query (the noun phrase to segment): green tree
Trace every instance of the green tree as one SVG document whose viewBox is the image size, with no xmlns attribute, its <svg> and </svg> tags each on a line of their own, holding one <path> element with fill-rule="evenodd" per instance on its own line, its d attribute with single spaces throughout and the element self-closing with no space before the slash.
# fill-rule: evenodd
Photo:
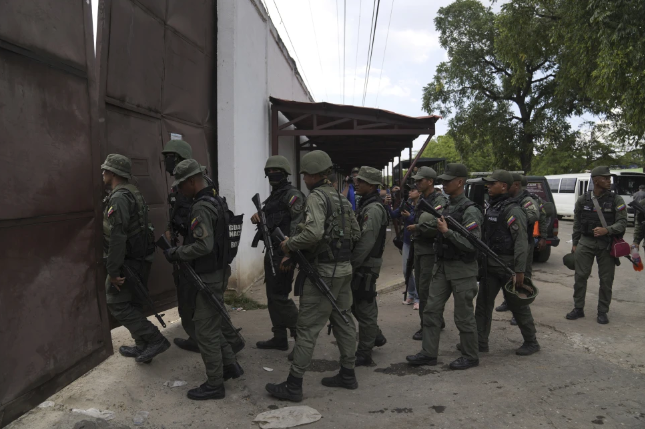
<svg viewBox="0 0 645 429">
<path fill-rule="evenodd" d="M 475 152 L 470 152 L 457 148 L 455 138 L 450 134 L 433 138 L 423 153 L 421 157 L 438 158 L 446 158 L 447 162 L 456 162 L 465 164 L 471 172 L 480 171 L 489 171 L 494 162 L 490 144 L 482 145 L 465 145 L 469 148 L 474 148 Z"/>
<path fill-rule="evenodd" d="M 439 111 L 443 116 L 450 116 L 450 132 L 460 153 L 475 153 L 478 147 L 488 145 L 493 158 L 493 167 L 530 171 L 535 153 L 546 141 L 547 136 L 559 133 L 561 139 L 572 132 L 565 119 L 576 110 L 575 98 L 557 93 L 556 76 L 558 47 L 546 35 L 552 33 L 553 21 L 538 16 L 536 7 L 518 2 L 511 2 L 502 6 L 502 10 L 497 14 L 476 0 L 457 0 L 448 6 L 440 9 L 435 20 L 441 46 L 448 52 L 448 60 L 440 64 L 432 81 L 424 88 L 423 109 L 427 112 Z"/>
</svg>

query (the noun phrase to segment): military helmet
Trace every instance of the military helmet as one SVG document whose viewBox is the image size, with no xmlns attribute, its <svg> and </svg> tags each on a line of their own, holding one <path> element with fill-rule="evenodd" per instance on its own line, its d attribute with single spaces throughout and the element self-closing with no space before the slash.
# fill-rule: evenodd
<svg viewBox="0 0 645 429">
<path fill-rule="evenodd" d="M 517 308 L 531 304 L 537 296 L 539 292 L 537 287 L 533 284 L 531 279 L 525 276 L 523 285 L 520 289 L 516 289 L 514 279 L 514 277 L 505 284 L 504 288 L 506 292 L 505 297 L 510 307 Z"/>
<path fill-rule="evenodd" d="M 131 160 L 127 157 L 123 155 L 117 154 L 109 154 L 106 158 L 105 162 L 101 165 L 101 169 L 104 170 L 110 171 L 115 174 L 126 179 L 131 179 Z"/>
<path fill-rule="evenodd" d="M 179 155 L 183 160 L 192 159 L 192 149 L 190 145 L 186 141 L 182 140 L 169 140 L 162 151 L 162 154 L 175 153 Z"/>
<path fill-rule="evenodd" d="M 330 157 L 326 152 L 319 150 L 315 150 L 310 152 L 303 156 L 301 163 L 300 173 L 315 174 L 321 173 L 331 168 L 333 164 Z"/>
<path fill-rule="evenodd" d="M 563 258 L 563 264 L 568 268 L 571 270 L 575 270 L 575 253 L 567 253 Z"/>
<path fill-rule="evenodd" d="M 359 171 L 357 178 L 369 184 L 374 185 L 381 185 L 382 177 L 382 172 L 375 168 L 367 166 L 362 166 Z"/>
<path fill-rule="evenodd" d="M 268 158 L 265 165 L 264 169 L 281 169 L 285 171 L 287 175 L 292 175 L 290 164 L 286 157 L 279 155 L 275 155 Z"/>
<path fill-rule="evenodd" d="M 172 187 L 176 187 L 189 178 L 196 175 L 200 173 L 204 173 L 206 169 L 205 167 L 199 165 L 197 161 L 193 159 L 188 159 L 180 162 L 175 168 L 173 173 L 175 178 L 175 180 L 172 185 Z"/>
</svg>

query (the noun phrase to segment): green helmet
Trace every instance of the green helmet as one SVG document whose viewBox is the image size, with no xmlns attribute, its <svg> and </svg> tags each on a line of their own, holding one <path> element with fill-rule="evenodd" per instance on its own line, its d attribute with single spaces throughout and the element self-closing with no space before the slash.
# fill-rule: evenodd
<svg viewBox="0 0 645 429">
<path fill-rule="evenodd" d="M 571 270 L 575 270 L 575 253 L 567 253 L 563 258 L 563 264 L 568 268 Z"/>
<path fill-rule="evenodd" d="M 110 171 L 115 174 L 126 179 L 131 179 L 131 161 L 128 157 L 118 154 L 109 154 L 106 159 L 104 163 L 101 165 L 101 169 L 104 170 Z"/>
<path fill-rule="evenodd" d="M 173 153 L 177 154 L 184 160 L 188 159 L 192 159 L 192 149 L 190 145 L 186 141 L 182 140 L 169 140 L 166 144 L 163 150 L 162 149 L 162 154 Z"/>
<path fill-rule="evenodd" d="M 315 174 L 321 173 L 331 168 L 333 164 L 331 159 L 328 154 L 323 151 L 319 150 L 315 150 L 308 153 L 302 158 L 301 163 L 300 173 Z"/>
<path fill-rule="evenodd" d="M 292 174 L 289 162 L 286 157 L 280 155 L 276 155 L 268 158 L 265 165 L 265 170 L 270 169 L 281 169 L 285 171 L 288 176 Z"/>
<path fill-rule="evenodd" d="M 537 287 L 532 282 L 530 278 L 526 277 L 524 279 L 523 286 L 519 290 L 515 288 L 514 279 L 509 280 L 505 285 L 504 288 L 507 293 L 505 295 L 510 308 L 517 308 L 531 304 L 535 299 L 539 292 Z"/>
</svg>

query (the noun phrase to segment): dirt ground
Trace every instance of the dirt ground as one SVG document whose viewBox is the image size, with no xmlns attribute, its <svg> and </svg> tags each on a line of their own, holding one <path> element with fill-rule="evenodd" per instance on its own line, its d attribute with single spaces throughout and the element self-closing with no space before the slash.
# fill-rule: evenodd
<svg viewBox="0 0 645 429">
<path fill-rule="evenodd" d="M 510 313 L 495 313 L 489 354 L 481 354 L 479 367 L 459 372 L 449 370 L 447 365 L 459 355 L 455 348 L 459 334 L 452 321 L 452 300 L 446 305 L 447 326 L 441 337 L 439 364 L 435 367 L 412 368 L 405 364 L 405 356 L 419 351 L 420 343 L 410 339 L 419 324 L 419 313 L 401 304 L 400 254 L 393 248 L 388 248 L 387 259 L 379 285 L 380 324 L 389 343 L 374 352 L 375 366 L 357 368 L 358 390 L 329 389 L 320 384 L 320 379 L 338 370 L 338 353 L 332 336 L 321 333 L 310 370 L 305 376 L 303 405 L 312 406 L 324 417 L 311 425 L 320 428 L 397 428 L 401 427 L 464 428 L 597 428 L 645 428 L 645 292 L 642 286 L 645 273 L 636 273 L 626 263 L 617 268 L 609 325 L 598 325 L 595 320 L 598 286 L 597 274 L 590 279 L 585 319 L 569 322 L 563 317 L 572 307 L 573 272 L 562 265 L 562 257 L 570 248 L 571 222 L 563 221 L 559 229 L 563 241 L 546 264 L 536 264 L 534 277 L 541 292 L 532 309 L 536 320 L 541 351 L 530 357 L 517 357 L 513 351 L 522 344 L 519 330 L 509 324 Z M 247 346 L 239 355 L 239 361 L 245 371 L 244 377 L 226 382 L 227 395 L 224 400 L 197 402 L 186 399 L 186 391 L 206 380 L 200 356 L 173 346 L 147 366 L 118 355 L 117 347 L 131 342 L 126 329 L 113 330 L 114 356 L 49 399 L 55 405 L 45 408 L 37 408 L 7 427 L 14 429 L 122 427 L 169 428 L 258 428 L 252 421 L 258 413 L 292 404 L 273 399 L 265 392 L 264 384 L 286 380 L 289 367 L 287 352 L 257 350 L 255 341 L 269 338 L 270 321 L 266 310 L 234 311 L 232 318 L 247 340 Z M 184 336 L 176 310 L 165 312 L 169 324 L 163 333 L 170 339 Z M 72 413 L 71 409 L 113 410 L 114 418 L 107 422 Z M 142 426 L 135 426 L 133 419 L 139 410 L 150 413 Z M 262 283 L 248 291 L 250 296 L 262 301 L 264 292 Z M 171 388 L 163 385 L 165 381 L 187 381 L 185 386 Z"/>
</svg>

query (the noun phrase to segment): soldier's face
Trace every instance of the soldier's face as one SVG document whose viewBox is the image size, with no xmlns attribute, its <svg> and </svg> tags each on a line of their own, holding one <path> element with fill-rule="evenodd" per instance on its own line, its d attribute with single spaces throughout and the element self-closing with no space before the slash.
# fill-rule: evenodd
<svg viewBox="0 0 645 429">
<path fill-rule="evenodd" d="M 442 183 L 444 192 L 449 195 L 453 195 L 462 187 L 463 183 L 463 179 L 459 178 L 455 178 L 451 180 L 448 180 L 450 181 L 444 180 Z"/>
<path fill-rule="evenodd" d="M 416 189 L 411 189 L 409 192 L 409 198 L 416 200 L 420 195 L 419 191 Z"/>
<path fill-rule="evenodd" d="M 509 193 L 514 196 L 518 194 L 520 192 L 521 188 L 521 182 L 519 181 L 515 181 L 517 182 L 513 182 L 513 184 L 509 189 Z"/>
<path fill-rule="evenodd" d="M 488 193 L 490 197 L 495 197 L 503 194 L 507 192 L 508 192 L 508 187 L 507 183 L 506 183 L 498 181 L 494 182 L 487 182 L 486 185 L 488 189 Z"/>
<path fill-rule="evenodd" d="M 111 185 L 113 175 L 110 171 L 104 170 L 102 170 L 102 177 L 103 183 L 105 187 L 110 187 Z"/>
<path fill-rule="evenodd" d="M 356 179 L 356 193 L 359 195 L 364 196 L 368 194 L 372 191 L 373 187 L 373 185 L 371 185 L 364 181 L 359 179 Z"/>
<path fill-rule="evenodd" d="M 415 181 L 417 189 L 422 193 L 426 192 L 429 189 L 434 186 L 434 181 L 429 179 L 424 178 Z"/>
<path fill-rule="evenodd" d="M 320 175 L 316 174 L 317 175 L 312 175 L 307 173 L 303 173 L 303 180 L 308 189 L 311 190 L 318 181 L 320 181 Z"/>
<path fill-rule="evenodd" d="M 597 176 L 593 178 L 594 184 L 597 187 L 604 190 L 609 190 L 611 187 L 611 176 Z"/>
<path fill-rule="evenodd" d="M 178 185 L 178 188 L 180 192 L 184 195 L 189 198 L 191 198 L 196 194 L 195 183 L 195 178 L 191 177 Z"/>
</svg>

